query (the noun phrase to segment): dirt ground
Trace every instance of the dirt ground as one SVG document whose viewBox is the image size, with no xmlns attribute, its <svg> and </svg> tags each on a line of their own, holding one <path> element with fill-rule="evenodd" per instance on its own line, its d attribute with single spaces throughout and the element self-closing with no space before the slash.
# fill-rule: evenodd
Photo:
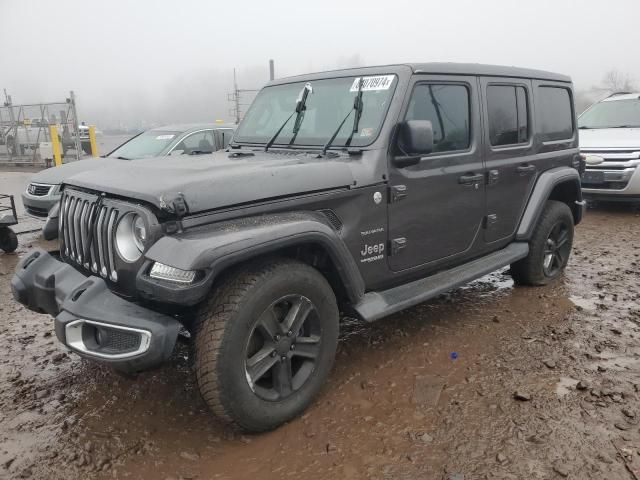
<svg viewBox="0 0 640 480">
<path fill-rule="evenodd" d="M 556 479 L 640 479 L 640 209 L 627 206 L 593 208 L 577 230 L 573 254 L 564 279 L 542 288 L 515 288 L 506 272 L 498 272 L 432 301 L 371 325 L 350 321 L 344 325 L 336 364 L 324 391 L 305 415 L 269 434 L 244 435 L 223 426 L 210 414 L 198 394 L 185 346 L 178 349 L 172 361 L 161 369 L 129 380 L 57 348 L 50 318 L 27 311 L 11 299 L 9 282 L 18 259 L 36 245 L 43 245 L 32 232 L 20 236 L 21 246 L 16 255 L 0 254 L 0 478 L 195 479 L 279 479 L 293 477 L 315 479 Z"/>
</svg>

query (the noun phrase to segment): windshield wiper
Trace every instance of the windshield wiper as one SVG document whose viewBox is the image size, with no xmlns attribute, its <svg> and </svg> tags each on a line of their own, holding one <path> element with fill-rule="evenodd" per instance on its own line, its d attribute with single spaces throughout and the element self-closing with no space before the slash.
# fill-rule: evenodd
<svg viewBox="0 0 640 480">
<path fill-rule="evenodd" d="M 295 109 L 291 114 L 279 128 L 267 143 L 264 150 L 266 152 L 273 144 L 291 118 L 296 114 L 296 118 L 293 131 L 294 135 L 289 143 L 290 146 L 295 139 L 304 115 L 304 111 L 306 108 L 306 101 L 309 93 L 314 92 L 310 84 L 311 83 L 306 83 L 299 95 L 296 101 L 296 105 Z"/>
<path fill-rule="evenodd" d="M 119 156 L 114 158 L 117 158 L 115 159 L 126 160 L 130 160 L 132 159 L 123 156 Z"/>
<path fill-rule="evenodd" d="M 579 126 L 578 129 L 591 129 L 594 127 L 583 126 Z"/>
<path fill-rule="evenodd" d="M 354 109 L 356 113 L 354 119 L 353 127 L 350 135 L 345 142 L 345 147 L 348 147 L 351 143 L 353 136 L 359 129 L 359 124 L 363 109 L 363 104 L 362 100 L 363 90 L 362 91 L 363 81 L 364 77 L 361 77 L 359 83 L 357 95 L 354 101 Z"/>
<path fill-rule="evenodd" d="M 362 97 L 362 91 L 363 77 L 361 77 L 359 83 L 358 90 L 355 98 L 353 107 L 344 118 L 330 138 L 323 147 L 322 151 L 322 155 L 326 155 L 327 151 L 341 130 L 344 124 L 351 114 L 355 111 L 356 113 L 351 133 L 345 142 L 345 147 L 349 146 L 352 140 L 354 133 L 358 131 L 358 127 L 363 108 Z"/>
<path fill-rule="evenodd" d="M 301 124 L 303 120 L 306 109 L 306 103 L 309 93 L 314 93 L 310 83 L 306 83 L 303 89 L 300 94 L 296 103 L 296 113 L 297 113 L 293 129 L 293 135 L 288 145 L 292 145 L 294 142 L 300 129 Z"/>
</svg>

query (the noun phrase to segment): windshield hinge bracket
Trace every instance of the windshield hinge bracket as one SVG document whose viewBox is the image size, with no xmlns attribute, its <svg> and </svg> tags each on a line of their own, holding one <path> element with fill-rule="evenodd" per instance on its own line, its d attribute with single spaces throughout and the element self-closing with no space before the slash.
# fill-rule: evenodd
<svg viewBox="0 0 640 480">
<path fill-rule="evenodd" d="M 400 185 L 394 185 L 390 187 L 391 194 L 389 198 L 391 203 L 397 202 L 404 199 L 407 195 L 407 189 L 406 185 L 398 184 Z"/>
<path fill-rule="evenodd" d="M 166 212 L 173 214 L 178 218 L 184 217 L 188 212 L 188 206 L 184 197 L 183 193 L 179 193 L 173 197 L 168 199 L 163 196 L 160 197 L 160 209 Z"/>
</svg>

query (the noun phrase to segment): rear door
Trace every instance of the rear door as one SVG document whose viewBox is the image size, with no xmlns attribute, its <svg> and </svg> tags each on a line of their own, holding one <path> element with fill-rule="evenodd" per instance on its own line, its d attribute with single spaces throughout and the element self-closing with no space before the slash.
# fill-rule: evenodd
<svg viewBox="0 0 640 480">
<path fill-rule="evenodd" d="M 475 241 L 480 231 L 484 214 L 484 170 L 481 155 L 479 101 L 477 89 L 477 76 L 437 76 L 415 75 L 409 88 L 410 95 L 399 120 L 430 120 L 433 126 L 434 136 L 434 151 L 422 158 L 419 164 L 405 168 L 397 168 L 391 163 L 389 171 L 390 175 L 389 235 L 391 250 L 388 260 L 390 268 L 395 272 L 427 265 L 434 261 L 455 262 L 474 253 Z"/>
<path fill-rule="evenodd" d="M 480 81 L 483 99 L 483 114 L 486 127 L 484 133 L 484 154 L 487 171 L 486 204 L 486 220 L 484 237 L 486 244 L 509 239 L 514 233 L 537 175 L 542 166 L 536 158 L 532 132 L 533 109 L 531 80 L 525 79 L 500 78 L 482 77 Z"/>
</svg>

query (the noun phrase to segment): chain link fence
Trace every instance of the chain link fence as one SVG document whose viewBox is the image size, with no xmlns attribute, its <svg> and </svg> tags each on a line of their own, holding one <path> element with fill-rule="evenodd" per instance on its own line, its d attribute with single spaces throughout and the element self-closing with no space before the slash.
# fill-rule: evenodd
<svg viewBox="0 0 640 480">
<path fill-rule="evenodd" d="M 12 104 L 11 97 L 6 95 L 6 100 L 0 108 L 0 165 L 10 165 L 51 166 L 53 155 L 51 132 L 51 126 L 56 126 L 58 139 L 61 145 L 63 162 L 67 162 L 80 159 L 85 153 L 90 153 L 90 144 L 88 128 L 78 123 L 74 94 L 70 91 L 70 96 L 63 102 L 17 105 Z"/>
</svg>

